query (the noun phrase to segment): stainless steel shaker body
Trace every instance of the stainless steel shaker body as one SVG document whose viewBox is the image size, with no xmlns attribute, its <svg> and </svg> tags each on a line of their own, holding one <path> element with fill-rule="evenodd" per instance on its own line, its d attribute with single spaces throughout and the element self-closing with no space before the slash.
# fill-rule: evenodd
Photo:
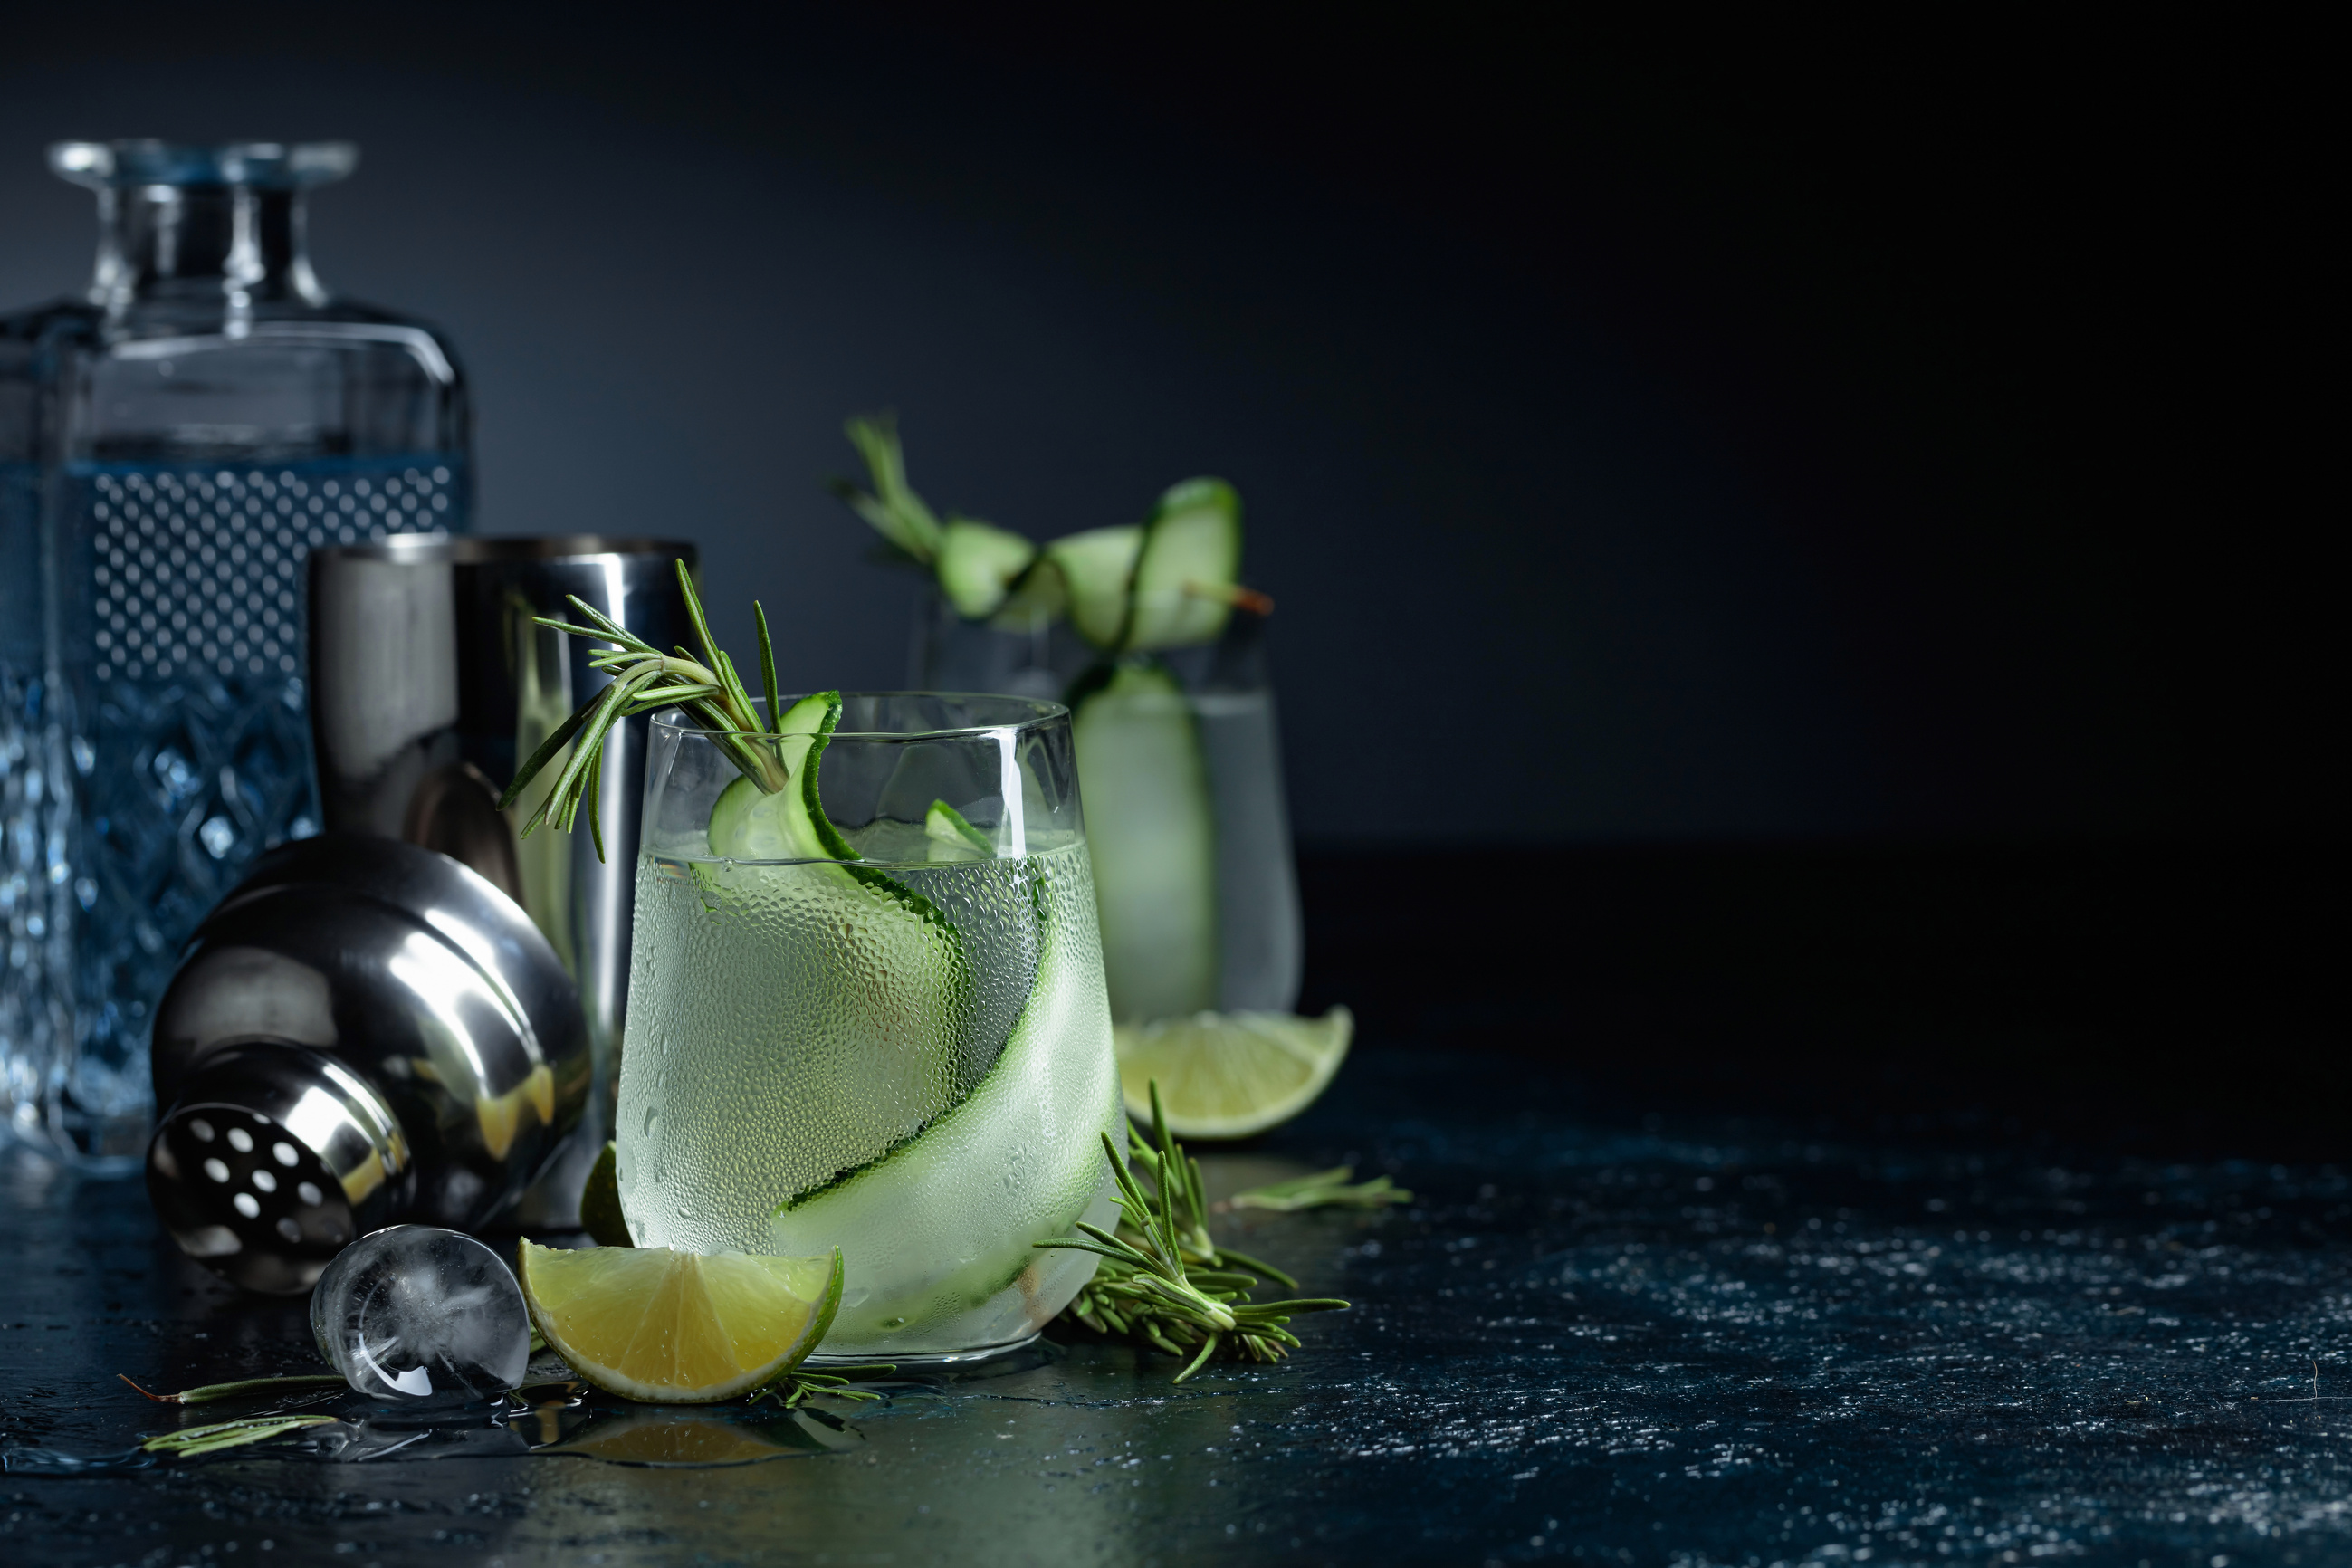
<svg viewBox="0 0 2352 1568">
<path fill-rule="evenodd" d="M 155 1014 L 152 1063 L 157 1102 L 167 1107 L 149 1148 L 148 1182 L 158 1212 L 184 1250 L 246 1287 L 276 1293 L 306 1290 L 345 1242 L 402 1218 L 470 1229 L 510 1208 L 577 1125 L 589 1099 L 592 1052 L 576 991 L 551 946 L 513 900 L 449 857 L 377 836 L 329 833 L 271 850 L 201 924 Z"/>
<path fill-rule="evenodd" d="M 526 1224 L 574 1225 L 579 1193 L 596 1153 L 610 1133 L 625 996 L 647 721 L 630 720 L 607 742 L 596 812 L 606 854 L 600 862 L 585 820 L 572 836 L 543 829 L 524 841 L 517 831 L 556 773 L 552 766 L 509 813 L 496 805 L 521 762 L 607 679 L 586 662 L 603 646 L 532 625 L 535 615 L 580 619 L 566 599 L 574 595 L 658 648 L 691 644 L 691 629 L 674 563 L 697 562 L 691 543 L 587 536 L 394 540 L 313 552 L 309 568 L 311 717 L 326 827 L 402 838 L 442 851 L 471 868 L 521 903 L 578 983 L 595 1059 L 589 1109 L 576 1139 L 522 1206 Z"/>
</svg>

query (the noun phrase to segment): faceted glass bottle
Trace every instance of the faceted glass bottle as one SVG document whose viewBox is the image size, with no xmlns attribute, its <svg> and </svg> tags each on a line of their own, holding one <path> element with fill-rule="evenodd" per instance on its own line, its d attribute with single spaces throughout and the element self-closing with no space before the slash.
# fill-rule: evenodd
<svg viewBox="0 0 2352 1568">
<path fill-rule="evenodd" d="M 142 1152 L 149 1111 L 148 1018 L 194 924 L 264 848 L 318 830 L 304 693 L 303 563 L 313 546 L 468 527 L 470 418 L 466 384 L 446 342 L 429 326 L 328 294 L 305 253 L 305 193 L 352 171 L 357 153 L 348 143 L 193 146 L 129 142 L 54 145 L 52 169 L 99 195 L 101 237 L 89 295 L 0 322 L 0 573 L 11 623 L 28 606 L 41 629 L 37 660 L 16 624 L 0 635 L 0 697 L 26 752 L 47 765 L 6 795 L 7 885 L 40 905 L 43 950 L 9 974 L 0 1072 L 13 1131 L 68 1152 L 109 1162 Z M 19 745 L 0 730 L 0 755 Z"/>
</svg>

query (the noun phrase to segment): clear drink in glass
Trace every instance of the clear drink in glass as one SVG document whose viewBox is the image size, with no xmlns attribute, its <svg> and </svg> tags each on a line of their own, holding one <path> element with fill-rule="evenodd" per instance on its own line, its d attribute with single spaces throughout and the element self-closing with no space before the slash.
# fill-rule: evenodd
<svg viewBox="0 0 2352 1568">
<path fill-rule="evenodd" d="M 1213 643 L 1106 657 L 1061 620 L 1004 614 L 985 621 L 961 617 L 942 595 L 930 601 L 916 640 L 916 679 L 928 687 L 1004 691 L 1062 700 L 1072 709 L 1114 1017 L 1122 1025 L 1213 1010 L 1286 1012 L 1296 1005 L 1303 964 L 1303 932 L 1284 792 L 1275 697 L 1266 670 L 1264 616 L 1237 607 Z"/>
<path fill-rule="evenodd" d="M 667 714 L 653 722 L 616 1134 L 621 1205 L 638 1245 L 804 1256 L 843 1249 L 846 1293 L 824 1350 L 835 1357 L 951 1357 L 1023 1343 L 1066 1305 L 1093 1271 L 1091 1255 L 1034 1247 L 1086 1219 L 1108 1224 L 1110 1182 L 1099 1136 L 1123 1122 L 1068 715 L 1057 704 L 1013 697 L 852 693 L 818 765 L 823 810 L 861 858 L 849 862 L 755 853 L 715 824 L 754 795 L 725 738 Z"/>
</svg>

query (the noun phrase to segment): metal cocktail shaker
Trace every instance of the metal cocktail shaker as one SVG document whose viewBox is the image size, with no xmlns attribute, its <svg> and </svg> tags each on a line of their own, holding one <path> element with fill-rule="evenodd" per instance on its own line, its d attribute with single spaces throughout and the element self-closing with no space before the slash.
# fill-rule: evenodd
<svg viewBox="0 0 2352 1568">
<path fill-rule="evenodd" d="M 510 1207 L 578 1123 L 588 1099 L 591 1058 L 587 1031 L 571 978 L 520 908 L 483 879 L 444 855 L 374 836 L 329 833 L 276 848 L 201 923 L 155 1013 L 152 1065 L 157 1102 L 167 1107 L 148 1150 L 148 1185 L 157 1211 L 184 1250 L 246 1288 L 279 1294 L 307 1290 L 342 1246 L 369 1230 L 406 1218 L 471 1229 Z"/>
<path fill-rule="evenodd" d="M 578 1134 L 521 1206 L 525 1224 L 573 1226 L 587 1170 L 611 1131 L 626 983 L 647 730 L 643 717 L 620 725 L 605 747 L 597 814 L 606 855 L 600 861 L 590 832 L 517 834 L 558 770 L 551 766 L 509 813 L 496 805 L 518 767 L 606 679 L 586 661 L 604 646 L 532 625 L 535 615 L 579 620 L 565 595 L 575 595 L 659 648 L 693 640 L 675 563 L 696 563 L 691 543 L 582 536 L 399 540 L 314 552 L 310 563 L 311 715 L 326 827 L 398 837 L 438 850 L 471 868 L 522 905 L 578 984 L 594 1057 L 593 1089 Z"/>
</svg>

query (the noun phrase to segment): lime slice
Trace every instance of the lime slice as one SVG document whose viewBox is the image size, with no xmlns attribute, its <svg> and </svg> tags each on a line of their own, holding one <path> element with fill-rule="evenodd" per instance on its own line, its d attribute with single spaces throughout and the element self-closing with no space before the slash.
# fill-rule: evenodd
<svg viewBox="0 0 2352 1568">
<path fill-rule="evenodd" d="M 1156 1079 L 1168 1127 L 1181 1138 L 1236 1139 L 1263 1131 L 1298 1115 L 1323 1091 L 1345 1058 L 1354 1027 L 1349 1009 L 1337 1005 L 1318 1020 L 1277 1013 L 1202 1013 L 1191 1017 L 1116 1029 L 1115 1037 L 1124 1101 L 1130 1115 L 1147 1123 L 1150 1118 L 1150 1084 Z"/>
<path fill-rule="evenodd" d="M 1147 524 L 1133 572 L 1131 616 L 1121 644 L 1128 650 L 1147 650 L 1199 645 L 1215 640 L 1232 612 L 1230 592 L 1237 580 L 1242 552 L 1241 504 L 1234 488 L 1221 479 L 1203 478 L 1181 482 L 1166 490 Z"/>
<path fill-rule="evenodd" d="M 520 1246 L 519 1278 L 535 1323 L 573 1372 L 610 1393 L 653 1403 L 709 1403 L 734 1397 L 772 1380 L 798 1365 L 824 1336 L 840 1301 L 844 1271 L 838 1251 L 829 1258 L 772 1258 L 728 1253 L 702 1256 L 663 1248 L 554 1249 L 525 1242 Z"/>
<path fill-rule="evenodd" d="M 1027 538 L 978 521 L 958 518 L 945 524 L 937 559 L 939 583 L 960 615 L 971 619 L 987 618 L 1003 604 L 1013 583 L 1023 575 L 1038 552 Z"/>
<path fill-rule="evenodd" d="M 1114 1019 L 1133 1021 L 1186 1016 L 1216 1004 L 1219 975 L 1215 826 L 1209 783 L 1194 712 L 1173 676 L 1152 660 L 1123 664 L 1074 704 L 1073 732 Z"/>
<path fill-rule="evenodd" d="M 1058 569 L 1065 585 L 1071 622 L 1083 637 L 1098 648 L 1115 650 L 1127 623 L 1131 577 L 1145 531 L 1136 524 L 1086 531 L 1056 540 L 1044 547 L 1048 560 Z"/>
</svg>

